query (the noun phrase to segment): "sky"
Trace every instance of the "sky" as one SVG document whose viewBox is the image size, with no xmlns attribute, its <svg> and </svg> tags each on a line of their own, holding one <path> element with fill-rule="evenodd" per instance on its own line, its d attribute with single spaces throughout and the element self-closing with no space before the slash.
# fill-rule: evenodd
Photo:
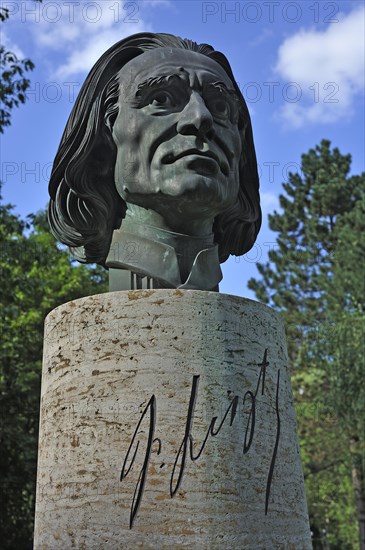
<svg viewBox="0 0 365 550">
<path fill-rule="evenodd" d="M 344 154 L 352 153 L 352 174 L 364 172 L 364 39 L 365 3 L 361 1 L 234 1 L 216 2 L 193 0 L 140 0 L 127 2 L 115 0 L 81 1 L 45 1 L 41 4 L 30 1 L 4 1 L 1 5 L 9 9 L 10 19 L 2 25 L 1 43 L 21 58 L 29 57 L 37 67 L 29 75 L 31 83 L 26 104 L 13 111 L 11 125 L 1 137 L 1 171 L 3 202 L 15 204 L 15 211 L 23 217 L 46 207 L 48 200 L 48 181 L 54 157 L 67 120 L 78 92 L 91 67 L 104 51 L 124 37 L 141 31 L 170 33 L 202 43 L 207 43 L 225 54 L 247 103 L 251 116 L 259 171 L 263 223 L 254 248 L 241 258 L 232 257 L 222 265 L 223 277 L 219 291 L 255 299 L 254 295 L 247 287 L 248 278 L 258 276 L 256 262 L 266 262 L 269 250 L 275 246 L 276 235 L 268 227 L 268 215 L 279 208 L 279 197 L 289 172 L 300 172 L 301 155 L 326 138 Z"/>
</svg>

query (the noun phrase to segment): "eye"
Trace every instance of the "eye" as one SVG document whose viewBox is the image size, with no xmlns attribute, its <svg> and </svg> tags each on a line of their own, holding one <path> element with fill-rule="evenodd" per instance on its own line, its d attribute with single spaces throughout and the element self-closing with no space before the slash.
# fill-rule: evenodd
<svg viewBox="0 0 365 550">
<path fill-rule="evenodd" d="M 149 104 L 160 107 L 170 107 L 175 105 L 175 102 L 172 96 L 172 95 L 167 92 L 163 91 L 159 91 L 151 95 L 148 99 Z"/>
<path fill-rule="evenodd" d="M 224 118 L 230 118 L 230 104 L 226 100 L 221 97 L 208 97 L 207 100 L 207 106 L 213 116 L 213 117 Z"/>
<path fill-rule="evenodd" d="M 214 103 L 214 108 L 217 113 L 221 113 L 222 114 L 226 112 L 227 110 L 227 106 L 225 102 L 221 100 L 216 100 Z"/>
</svg>

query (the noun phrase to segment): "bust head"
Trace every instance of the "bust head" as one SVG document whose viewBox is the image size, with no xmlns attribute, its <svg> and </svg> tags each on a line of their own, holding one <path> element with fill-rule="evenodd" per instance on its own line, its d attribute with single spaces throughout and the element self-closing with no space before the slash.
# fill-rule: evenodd
<svg viewBox="0 0 365 550">
<path fill-rule="evenodd" d="M 118 193 L 129 204 L 135 204 L 158 213 L 168 228 L 179 233 L 188 234 L 211 234 L 215 217 L 236 201 L 239 187 L 239 161 L 241 154 L 241 142 L 238 127 L 239 99 L 228 76 L 218 63 L 196 52 L 174 48 L 160 48 L 146 52 L 130 61 L 119 73 L 120 91 L 118 103 L 118 114 L 113 127 L 113 138 L 117 147 L 115 182 Z"/>
<path fill-rule="evenodd" d="M 59 240 L 70 247 L 74 257 L 80 261 L 104 264 L 109 251 L 113 231 L 122 227 L 127 208 L 143 208 L 151 220 L 174 232 L 189 235 L 203 235 L 213 230 L 221 263 L 231 254 L 242 255 L 254 245 L 261 221 L 259 202 L 257 168 L 249 113 L 226 57 L 209 46 L 165 34 L 140 33 L 127 38 L 114 45 L 96 63 L 83 85 L 67 124 L 55 159 L 49 187 L 51 197 L 49 215 L 52 230 Z"/>
</svg>

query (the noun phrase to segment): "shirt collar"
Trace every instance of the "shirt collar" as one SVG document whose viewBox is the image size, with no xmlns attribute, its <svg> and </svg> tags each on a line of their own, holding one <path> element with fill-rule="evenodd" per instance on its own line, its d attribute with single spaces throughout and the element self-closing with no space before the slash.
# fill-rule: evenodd
<svg viewBox="0 0 365 550">
<path fill-rule="evenodd" d="M 181 280 L 178 262 L 175 250 L 171 245 L 129 232 L 124 229 L 114 230 L 110 249 L 105 265 L 110 268 L 128 270 L 141 276 L 153 278 L 159 288 L 174 288 L 204 290 L 218 290 L 218 284 L 222 278 L 222 272 L 220 267 L 217 243 L 199 251 L 194 260 L 189 274 L 185 282 Z"/>
</svg>

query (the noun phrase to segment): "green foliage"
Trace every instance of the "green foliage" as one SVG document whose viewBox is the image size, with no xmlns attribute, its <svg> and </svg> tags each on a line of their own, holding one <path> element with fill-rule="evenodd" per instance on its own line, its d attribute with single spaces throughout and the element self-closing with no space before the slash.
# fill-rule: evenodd
<svg viewBox="0 0 365 550">
<path fill-rule="evenodd" d="M 269 227 L 278 233 L 276 249 L 269 252 L 269 262 L 257 265 L 261 280 L 250 279 L 249 285 L 259 299 L 281 311 L 285 319 L 302 454 L 314 548 L 349 549 L 358 548 L 354 491 L 349 489 L 356 473 L 363 480 L 364 469 L 365 419 L 365 392 L 363 382 L 365 378 L 363 333 L 364 289 L 365 174 L 350 177 L 351 155 L 342 155 L 337 148 L 331 149 L 330 141 L 325 140 L 302 156 L 302 174 L 289 174 L 289 181 L 283 184 L 285 194 L 280 196 L 281 211 L 269 216 Z M 357 508 L 360 500 L 365 498 L 365 486 L 355 491 Z"/>
<path fill-rule="evenodd" d="M 43 332 L 44 318 L 51 309 L 67 301 L 106 290 L 106 274 L 100 268 L 74 267 L 67 252 L 58 248 L 54 239 L 47 230 L 47 221 L 44 213 L 40 213 L 24 221 L 14 214 L 10 205 L 0 205 L 0 245 L 1 307 L 0 326 L 1 332 L 0 371 L 1 435 L 2 451 L 0 455 L 0 470 L 2 482 L 2 493 L 1 498 L 3 511 L 0 520 L 1 547 L 11 549 L 32 547 L 38 430 Z"/>
<path fill-rule="evenodd" d="M 3 133 L 5 127 L 10 125 L 11 109 L 16 106 L 17 107 L 26 100 L 25 92 L 30 84 L 30 80 L 24 77 L 24 72 L 34 70 L 34 64 L 30 59 L 19 60 L 14 53 L 6 50 L 4 46 L 0 46 L 0 70 L 1 74 L 0 89 L 0 132 Z"/>
<path fill-rule="evenodd" d="M 34 63 L 29 59 L 19 59 L 14 52 L 9 51 L 2 45 L 0 45 L 0 133 L 4 133 L 4 128 L 11 124 L 11 110 L 26 102 L 26 91 L 30 84 L 30 80 L 25 77 L 25 73 L 34 70 Z M 9 18 L 9 10 L 5 7 L 0 7 L 0 22 L 3 23 Z"/>
</svg>

